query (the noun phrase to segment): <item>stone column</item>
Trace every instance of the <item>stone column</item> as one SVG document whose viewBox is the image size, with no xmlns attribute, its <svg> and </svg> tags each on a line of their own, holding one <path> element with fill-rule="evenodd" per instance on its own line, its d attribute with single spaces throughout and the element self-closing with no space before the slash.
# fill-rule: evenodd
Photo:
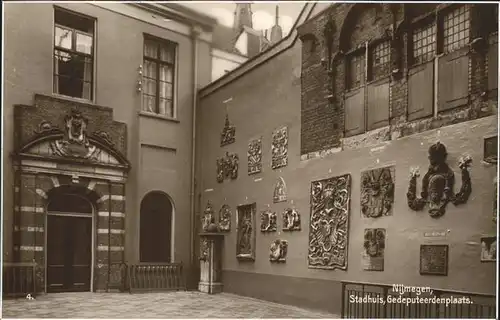
<svg viewBox="0 0 500 320">
<path fill-rule="evenodd" d="M 213 294 L 222 292 L 222 251 L 224 234 L 216 233 L 200 233 L 200 279 L 198 287 L 199 291 L 210 294 Z"/>
</svg>

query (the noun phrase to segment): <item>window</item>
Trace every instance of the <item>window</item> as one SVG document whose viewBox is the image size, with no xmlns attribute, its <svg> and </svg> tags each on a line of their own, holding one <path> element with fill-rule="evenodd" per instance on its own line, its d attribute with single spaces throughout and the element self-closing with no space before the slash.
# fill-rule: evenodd
<svg viewBox="0 0 500 320">
<path fill-rule="evenodd" d="M 460 7 L 450 12 L 443 17 L 443 52 L 448 53 L 461 48 L 465 46 L 469 43 L 470 20 L 469 19 L 469 6 L 460 6 Z"/>
<path fill-rule="evenodd" d="M 426 62 L 431 60 L 434 58 L 436 47 L 436 26 L 433 22 L 433 24 L 428 25 L 417 28 L 413 30 L 413 64 L 418 64 Z"/>
<path fill-rule="evenodd" d="M 175 117 L 174 102 L 174 77 L 176 56 L 176 44 L 169 41 L 155 39 L 147 37 L 144 42 L 144 63 L 143 86 L 143 111 L 158 114 L 173 118 Z"/>
<path fill-rule="evenodd" d="M 62 9 L 55 9 L 54 48 L 54 93 L 79 98 L 83 98 L 89 100 L 93 100 L 93 89 L 94 37 L 94 28 L 95 20 L 78 15 Z"/>
<path fill-rule="evenodd" d="M 371 68 L 370 75 L 371 80 L 375 80 L 388 75 L 390 70 L 390 54 L 391 52 L 390 41 L 384 41 L 377 44 L 371 48 L 370 64 Z"/>
<path fill-rule="evenodd" d="M 348 88 L 353 89 L 358 87 L 364 84 L 365 64 L 365 55 L 362 53 L 355 53 L 349 58 L 348 73 Z"/>
</svg>

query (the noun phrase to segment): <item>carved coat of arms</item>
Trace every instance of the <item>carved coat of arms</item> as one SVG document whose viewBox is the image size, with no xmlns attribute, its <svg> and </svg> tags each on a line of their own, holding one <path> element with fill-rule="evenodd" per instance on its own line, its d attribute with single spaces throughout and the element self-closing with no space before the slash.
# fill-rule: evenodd
<svg viewBox="0 0 500 320">
<path fill-rule="evenodd" d="M 385 215 L 391 215 L 394 199 L 394 172 L 393 167 L 387 167 L 385 168 L 379 168 L 363 172 L 361 179 L 361 209 L 363 216 L 367 217 L 376 218 Z"/>
</svg>

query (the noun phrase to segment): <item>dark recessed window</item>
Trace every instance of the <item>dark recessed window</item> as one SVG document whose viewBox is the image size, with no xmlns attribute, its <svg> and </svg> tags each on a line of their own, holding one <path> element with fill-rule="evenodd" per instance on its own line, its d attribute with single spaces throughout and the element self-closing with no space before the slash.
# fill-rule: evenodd
<svg viewBox="0 0 500 320">
<path fill-rule="evenodd" d="M 465 46 L 469 43 L 470 31 L 469 6 L 460 6 L 460 7 L 444 15 L 443 20 L 443 49 L 444 53 L 448 53 L 461 48 Z"/>
<path fill-rule="evenodd" d="M 352 55 L 349 59 L 349 63 L 348 68 L 349 71 L 348 76 L 348 88 L 353 89 L 359 87 L 364 84 L 365 62 L 365 54 L 361 53 L 357 53 Z"/>
<path fill-rule="evenodd" d="M 371 63 L 371 68 L 370 77 L 372 80 L 380 78 L 388 75 L 390 67 L 390 51 L 391 53 L 390 41 L 383 41 L 374 46 L 371 50 L 371 57 L 370 61 Z"/>
<path fill-rule="evenodd" d="M 419 27 L 413 30 L 413 63 L 416 64 L 423 63 L 431 60 L 434 58 L 436 49 L 436 25 L 434 23 Z"/>
</svg>

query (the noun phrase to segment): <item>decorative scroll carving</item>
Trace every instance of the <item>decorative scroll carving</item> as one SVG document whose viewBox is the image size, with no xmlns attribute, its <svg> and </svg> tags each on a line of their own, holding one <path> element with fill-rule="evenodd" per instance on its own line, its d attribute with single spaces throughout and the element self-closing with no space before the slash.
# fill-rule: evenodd
<svg viewBox="0 0 500 320">
<path fill-rule="evenodd" d="M 235 180 L 238 176 L 239 159 L 238 155 L 234 153 L 228 153 L 227 151 L 225 157 L 219 158 L 216 163 L 217 165 L 217 182 L 222 183 L 224 179 L 228 179 Z"/>
<path fill-rule="evenodd" d="M 239 206 L 237 209 L 238 226 L 237 237 L 237 260 L 248 260 L 255 261 L 255 214 L 256 206 L 254 202 L 254 204 Z"/>
<path fill-rule="evenodd" d="M 110 145 L 113 145 L 113 142 L 110 136 L 107 132 L 103 131 L 98 131 L 94 133 L 94 135 L 99 137 L 105 142 Z"/>
<path fill-rule="evenodd" d="M 418 168 L 411 170 L 410 181 L 407 196 L 408 205 L 412 210 L 421 211 L 428 203 L 430 217 L 441 217 L 445 212 L 447 204 L 451 202 L 455 205 L 463 204 L 467 202 L 472 190 L 471 181 L 468 168 L 472 162 L 471 157 L 467 156 L 460 159 L 459 163 L 459 167 L 461 171 L 462 183 L 460 190 L 457 194 L 454 194 L 454 183 L 455 179 L 454 174 L 446 162 L 447 153 L 444 145 L 438 142 L 429 148 L 429 154 L 430 166 L 422 181 L 422 190 L 420 199 L 416 196 L 417 180 L 420 174 Z"/>
<path fill-rule="evenodd" d="M 361 177 L 361 209 L 363 216 L 367 217 L 376 218 L 382 216 L 387 216 L 392 215 L 392 212 L 394 200 L 394 167 L 385 167 L 362 172 Z"/>
<path fill-rule="evenodd" d="M 441 275 L 446 276 L 448 271 L 448 245 L 421 245 L 420 250 L 420 275 Z"/>
<path fill-rule="evenodd" d="M 498 136 L 488 138 L 484 139 L 484 151 L 483 149 L 484 155 L 483 160 L 488 163 L 495 164 L 497 164 L 498 158 L 497 154 L 498 150 Z"/>
<path fill-rule="evenodd" d="M 261 232 L 272 232 L 277 230 L 277 216 L 276 212 L 273 212 L 269 210 L 266 210 L 261 212 L 261 226 L 260 228 Z"/>
<path fill-rule="evenodd" d="M 386 229 L 365 229 L 364 236 L 364 250 L 363 254 L 364 266 L 364 270 L 371 271 L 384 271 L 384 255 L 385 247 Z"/>
<path fill-rule="evenodd" d="M 256 139 L 249 142 L 247 155 L 248 159 L 248 175 L 259 173 L 262 171 L 262 139 L 261 138 L 257 139 Z"/>
<path fill-rule="evenodd" d="M 210 201 L 208 201 L 204 211 L 203 215 L 201 219 L 202 226 L 202 230 L 206 232 L 207 230 L 208 232 L 209 225 L 215 221 L 214 212 L 212 205 Z"/>
<path fill-rule="evenodd" d="M 235 126 L 231 125 L 229 121 L 228 115 L 226 113 L 225 124 L 225 125 L 221 134 L 221 147 L 235 142 Z"/>
<path fill-rule="evenodd" d="M 287 199 L 286 185 L 284 179 L 281 177 L 280 176 L 278 180 L 275 185 L 273 199 L 274 203 L 277 203 L 286 201 Z"/>
<path fill-rule="evenodd" d="M 199 260 L 203 261 L 207 261 L 209 253 L 209 244 L 208 240 L 204 237 L 203 236 L 200 240 L 200 255 Z"/>
<path fill-rule="evenodd" d="M 311 193 L 311 207 L 308 260 L 308 265 L 310 268 L 331 269 L 347 269 L 348 235 L 348 228 L 350 209 L 350 174 L 330 178 L 318 181 L 312 182 Z"/>
<path fill-rule="evenodd" d="M 489 236 L 485 237 L 481 237 L 481 261 L 484 262 L 494 262 L 496 261 L 497 241 L 497 237 L 495 236 Z"/>
<path fill-rule="evenodd" d="M 219 212 L 219 227 L 220 231 L 227 232 L 229 232 L 231 228 L 231 218 L 232 214 L 229 205 L 225 204 L 221 207 L 221 208 Z"/>
<path fill-rule="evenodd" d="M 53 124 L 49 121 L 44 120 L 43 122 L 42 120 L 38 126 L 37 130 L 33 131 L 37 134 L 57 133 L 59 133 L 62 131 L 60 129 L 52 125 Z"/>
<path fill-rule="evenodd" d="M 283 231 L 300 231 L 301 229 L 301 221 L 300 214 L 294 209 L 289 209 L 291 208 L 284 210 L 283 217 Z"/>
<path fill-rule="evenodd" d="M 282 240 L 278 239 L 273 242 L 272 243 L 270 247 L 270 261 L 273 262 L 286 262 L 288 243 L 286 240 Z"/>
<path fill-rule="evenodd" d="M 288 163 L 288 128 L 285 126 L 273 132 L 272 137 L 272 169 L 275 169 L 286 166 Z"/>
</svg>

